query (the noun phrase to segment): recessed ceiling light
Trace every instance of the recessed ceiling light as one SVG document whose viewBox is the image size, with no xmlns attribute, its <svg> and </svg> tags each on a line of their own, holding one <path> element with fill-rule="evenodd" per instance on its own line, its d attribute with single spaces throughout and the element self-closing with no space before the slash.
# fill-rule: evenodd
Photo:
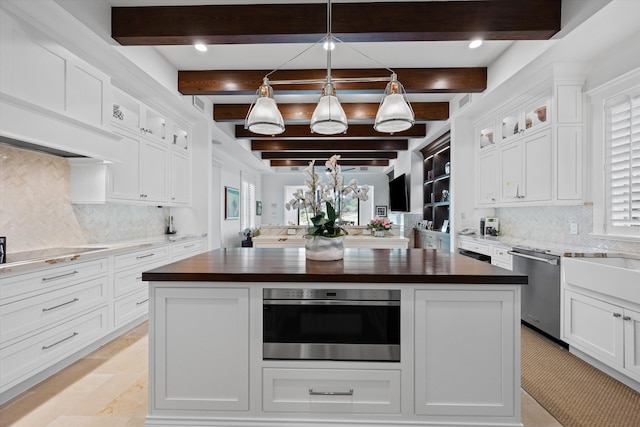
<svg viewBox="0 0 640 427">
<path fill-rule="evenodd" d="M 205 52 L 208 49 L 206 45 L 202 43 L 198 43 L 194 44 L 195 49 L 201 52 Z"/>
<path fill-rule="evenodd" d="M 474 49 L 482 45 L 483 41 L 480 39 L 474 39 L 476 40 L 472 40 L 469 45 L 469 48 Z"/>
</svg>

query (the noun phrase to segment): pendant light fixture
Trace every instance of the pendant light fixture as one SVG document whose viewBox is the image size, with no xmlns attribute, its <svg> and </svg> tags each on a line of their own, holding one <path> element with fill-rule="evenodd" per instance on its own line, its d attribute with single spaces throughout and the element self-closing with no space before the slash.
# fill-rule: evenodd
<svg viewBox="0 0 640 427">
<path fill-rule="evenodd" d="M 397 82 L 397 75 L 393 73 L 390 81 L 385 88 L 385 95 L 382 100 L 375 119 L 374 129 L 379 132 L 392 133 L 404 131 L 412 127 L 414 123 L 414 113 L 406 97 L 406 93 L 401 83 Z"/>
<path fill-rule="evenodd" d="M 246 118 L 246 122 L 245 127 L 252 132 L 260 134 L 271 135 L 277 135 L 285 131 L 284 121 L 282 116 L 273 97 L 273 90 L 269 83 L 268 77 L 264 77 L 263 82 L 256 94 L 257 98 L 251 108 Z"/>
<path fill-rule="evenodd" d="M 397 74 L 393 70 L 382 66 L 392 73 L 390 77 L 346 78 L 333 79 L 331 75 L 331 47 L 327 51 L 327 77 L 323 80 L 291 80 L 269 81 L 268 77 L 280 68 L 279 67 L 267 74 L 263 79 L 263 83 L 257 91 L 256 100 L 251 105 L 245 121 L 245 128 L 257 134 L 270 135 L 280 134 L 285 131 L 284 121 L 275 101 L 271 85 L 286 84 L 306 84 L 315 83 L 322 84 L 322 95 L 312 115 L 310 125 L 311 132 L 324 135 L 332 135 L 346 133 L 348 126 L 348 121 L 345 113 L 336 95 L 335 82 L 388 82 L 374 122 L 374 129 L 379 132 L 392 133 L 399 132 L 409 129 L 415 123 L 414 114 L 403 87 L 397 79 Z M 327 0 L 327 35 L 317 43 L 324 42 L 326 46 L 332 46 L 334 41 L 343 42 L 331 35 L 331 0 Z M 310 49 L 312 45 L 283 65 L 285 65 Z M 371 60 L 373 59 L 352 47 L 356 51 Z"/>
</svg>

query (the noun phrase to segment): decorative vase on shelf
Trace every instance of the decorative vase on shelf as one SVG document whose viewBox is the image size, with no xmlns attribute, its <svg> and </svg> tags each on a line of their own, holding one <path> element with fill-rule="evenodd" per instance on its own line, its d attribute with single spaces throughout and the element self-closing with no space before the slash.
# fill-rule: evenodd
<svg viewBox="0 0 640 427">
<path fill-rule="evenodd" d="M 332 237 L 331 238 L 317 235 L 307 235 L 305 238 L 305 253 L 306 259 L 317 261 L 334 261 L 343 259 L 344 255 L 344 236 Z"/>
<path fill-rule="evenodd" d="M 384 237 L 385 235 L 385 231 L 383 230 L 374 230 L 374 237 Z"/>
</svg>

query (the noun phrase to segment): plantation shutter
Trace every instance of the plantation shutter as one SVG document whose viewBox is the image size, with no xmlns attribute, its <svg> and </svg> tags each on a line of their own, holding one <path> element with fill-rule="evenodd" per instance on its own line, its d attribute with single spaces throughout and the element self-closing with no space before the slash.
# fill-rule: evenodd
<svg viewBox="0 0 640 427">
<path fill-rule="evenodd" d="M 627 95 L 610 100 L 606 108 L 606 145 L 608 165 L 607 171 L 608 223 L 612 228 L 624 227 L 629 231 L 623 233 L 635 234 L 639 229 L 632 231 L 628 227 L 640 227 L 640 94 L 636 92 L 634 96 Z"/>
</svg>

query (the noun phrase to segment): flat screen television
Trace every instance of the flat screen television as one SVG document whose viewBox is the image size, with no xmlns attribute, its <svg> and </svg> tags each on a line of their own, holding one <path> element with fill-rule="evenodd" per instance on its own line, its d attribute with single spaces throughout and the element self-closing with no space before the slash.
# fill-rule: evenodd
<svg viewBox="0 0 640 427">
<path fill-rule="evenodd" d="M 389 181 L 389 205 L 390 211 L 401 212 L 409 212 L 409 198 L 406 180 L 406 175 L 403 174 Z"/>
</svg>

